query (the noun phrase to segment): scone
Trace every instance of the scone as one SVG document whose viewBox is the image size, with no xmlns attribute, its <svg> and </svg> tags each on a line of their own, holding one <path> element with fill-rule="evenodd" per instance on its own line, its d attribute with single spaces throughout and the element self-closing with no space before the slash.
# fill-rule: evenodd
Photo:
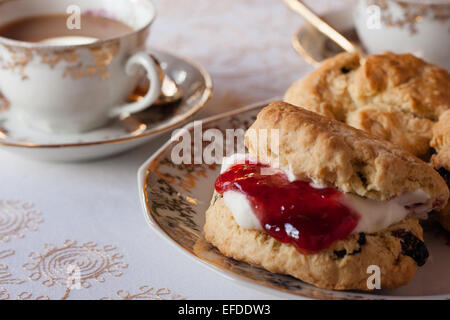
<svg viewBox="0 0 450 320">
<path fill-rule="evenodd" d="M 368 268 L 375 266 L 381 271 L 381 288 L 396 288 L 409 282 L 419 266 L 425 264 L 428 254 L 417 217 L 425 217 L 430 210 L 443 208 L 447 202 L 449 191 L 444 181 L 434 169 L 414 156 L 387 142 L 373 138 L 366 133 L 339 122 L 282 102 L 276 102 L 263 109 L 246 135 L 246 144 L 250 155 L 235 155 L 223 160 L 222 172 L 215 184 L 216 193 L 206 214 L 205 238 L 227 256 L 262 267 L 272 272 L 287 274 L 322 288 L 342 290 L 370 290 Z M 278 140 L 278 147 L 271 141 L 260 144 L 261 132 L 271 132 L 275 128 L 276 135 L 264 134 Z"/>
<path fill-rule="evenodd" d="M 293 84 L 286 93 L 284 100 L 289 103 L 299 106 L 331 118 L 341 121 L 398 145 L 415 155 L 425 159 L 429 154 L 433 126 L 443 112 L 450 109 L 450 74 L 444 69 L 424 61 L 410 54 L 394 54 L 389 52 L 378 55 L 372 55 L 363 60 L 358 54 L 343 53 L 325 61 L 322 65 L 309 75 Z"/>
<path fill-rule="evenodd" d="M 434 149 L 436 153 L 432 158 L 432 164 L 440 174 L 446 181 L 449 187 L 450 185 L 450 110 L 442 114 L 438 123 L 434 126 L 433 131 L 433 139 L 431 144 Z M 440 222 L 445 229 L 450 230 L 450 203 L 442 211 L 438 213 L 437 217 Z"/>
</svg>

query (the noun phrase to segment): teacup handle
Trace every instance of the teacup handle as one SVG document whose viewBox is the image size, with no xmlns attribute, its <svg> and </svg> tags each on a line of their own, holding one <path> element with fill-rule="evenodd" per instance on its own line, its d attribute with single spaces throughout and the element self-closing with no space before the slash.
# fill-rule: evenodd
<svg viewBox="0 0 450 320">
<path fill-rule="evenodd" d="M 161 93 L 161 85 L 160 70 L 151 56 L 147 53 L 142 51 L 137 53 L 130 57 L 125 66 L 125 70 L 128 75 L 133 75 L 137 73 L 139 66 L 142 66 L 145 70 L 150 81 L 150 89 L 144 97 L 138 101 L 117 107 L 111 110 L 110 115 L 112 117 L 127 116 L 127 115 L 139 112 L 151 106 L 159 97 Z"/>
</svg>

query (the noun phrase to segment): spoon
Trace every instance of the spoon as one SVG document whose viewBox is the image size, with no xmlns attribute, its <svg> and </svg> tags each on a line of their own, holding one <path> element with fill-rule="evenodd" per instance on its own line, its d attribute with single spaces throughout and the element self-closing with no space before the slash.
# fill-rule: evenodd
<svg viewBox="0 0 450 320">
<path fill-rule="evenodd" d="M 161 107 L 166 105 L 168 106 L 175 103 L 179 102 L 183 98 L 183 94 L 182 90 L 175 82 L 172 78 L 162 73 L 163 74 L 162 79 L 161 96 L 149 107 Z M 126 115 L 120 119 L 122 124 L 128 132 L 135 135 L 139 135 L 146 131 L 148 127 L 146 124 L 140 121 L 135 117 L 131 115 Z M 141 99 L 145 95 L 149 88 L 149 84 L 147 84 L 138 86 L 134 92 L 130 95 L 129 100 L 132 101 L 137 101 Z"/>
<path fill-rule="evenodd" d="M 327 23 L 317 15 L 310 9 L 300 0 L 284 0 L 288 7 L 300 15 L 307 21 L 316 28 L 322 33 L 333 41 L 344 50 L 351 53 L 356 52 L 361 53 L 362 51 L 360 48 L 350 41 L 339 32 Z"/>
<path fill-rule="evenodd" d="M 151 56 L 155 63 L 158 69 L 161 82 L 161 94 L 159 98 L 151 106 L 159 106 L 167 104 L 175 103 L 182 99 L 183 95 L 182 90 L 170 76 L 164 73 L 163 69 L 160 62 L 152 55 Z M 150 84 L 146 80 L 146 82 L 139 84 L 135 91 L 130 95 L 129 100 L 134 102 L 140 100 L 148 92 Z"/>
<path fill-rule="evenodd" d="M 161 93 L 159 97 L 150 107 L 159 107 L 179 102 L 183 97 L 183 91 L 169 75 L 165 74 L 160 62 L 152 55 L 151 56 L 158 69 L 161 82 Z M 131 115 L 125 115 L 120 119 L 122 124 L 128 132 L 137 135 L 141 134 L 147 130 L 147 125 Z M 147 81 L 139 85 L 129 97 L 129 101 L 137 101 L 143 98 L 149 89 L 150 83 Z"/>
</svg>

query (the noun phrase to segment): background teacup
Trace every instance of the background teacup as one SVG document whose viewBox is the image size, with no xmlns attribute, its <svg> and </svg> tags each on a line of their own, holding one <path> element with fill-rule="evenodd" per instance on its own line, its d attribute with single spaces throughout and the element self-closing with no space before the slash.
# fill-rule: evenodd
<svg viewBox="0 0 450 320">
<path fill-rule="evenodd" d="M 159 70 L 152 59 L 144 50 L 150 27 L 155 17 L 155 8 L 150 0 L 10 0 L 0 3 L 0 26 L 32 16 L 67 14 L 68 19 L 79 8 L 83 14 L 98 15 L 111 18 L 122 22 L 131 28 L 129 32 L 104 39 L 67 38 L 55 39 L 44 43 L 19 41 L 0 36 L 0 91 L 9 100 L 12 112 L 16 112 L 30 125 L 49 132 L 83 132 L 102 126 L 112 118 L 140 111 L 148 107 L 159 97 L 161 87 Z M 152 86 L 146 96 L 138 102 L 125 103 L 145 70 Z M 82 15 L 80 28 L 84 28 Z"/>
<path fill-rule="evenodd" d="M 442 66 L 450 70 L 450 0 L 359 0 L 354 13 L 355 25 L 362 43 L 371 54 L 389 51 L 400 53 L 410 52 L 429 61 Z"/>
</svg>

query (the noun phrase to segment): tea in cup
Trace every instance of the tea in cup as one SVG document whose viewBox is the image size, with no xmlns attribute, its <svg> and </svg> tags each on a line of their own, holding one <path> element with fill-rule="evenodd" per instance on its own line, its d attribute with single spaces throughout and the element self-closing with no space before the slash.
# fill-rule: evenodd
<svg viewBox="0 0 450 320">
<path fill-rule="evenodd" d="M 11 111 L 25 120 L 27 124 L 45 131 L 54 133 L 83 132 L 103 126 L 113 118 L 138 112 L 148 107 L 159 97 L 161 89 L 160 71 L 149 54 L 145 52 L 146 41 L 152 23 L 155 17 L 155 8 L 150 0 L 9 0 L 0 4 L 0 92 L 9 100 Z M 139 101 L 127 104 L 127 98 L 136 86 L 145 71 L 151 83 L 150 91 Z"/>
</svg>

